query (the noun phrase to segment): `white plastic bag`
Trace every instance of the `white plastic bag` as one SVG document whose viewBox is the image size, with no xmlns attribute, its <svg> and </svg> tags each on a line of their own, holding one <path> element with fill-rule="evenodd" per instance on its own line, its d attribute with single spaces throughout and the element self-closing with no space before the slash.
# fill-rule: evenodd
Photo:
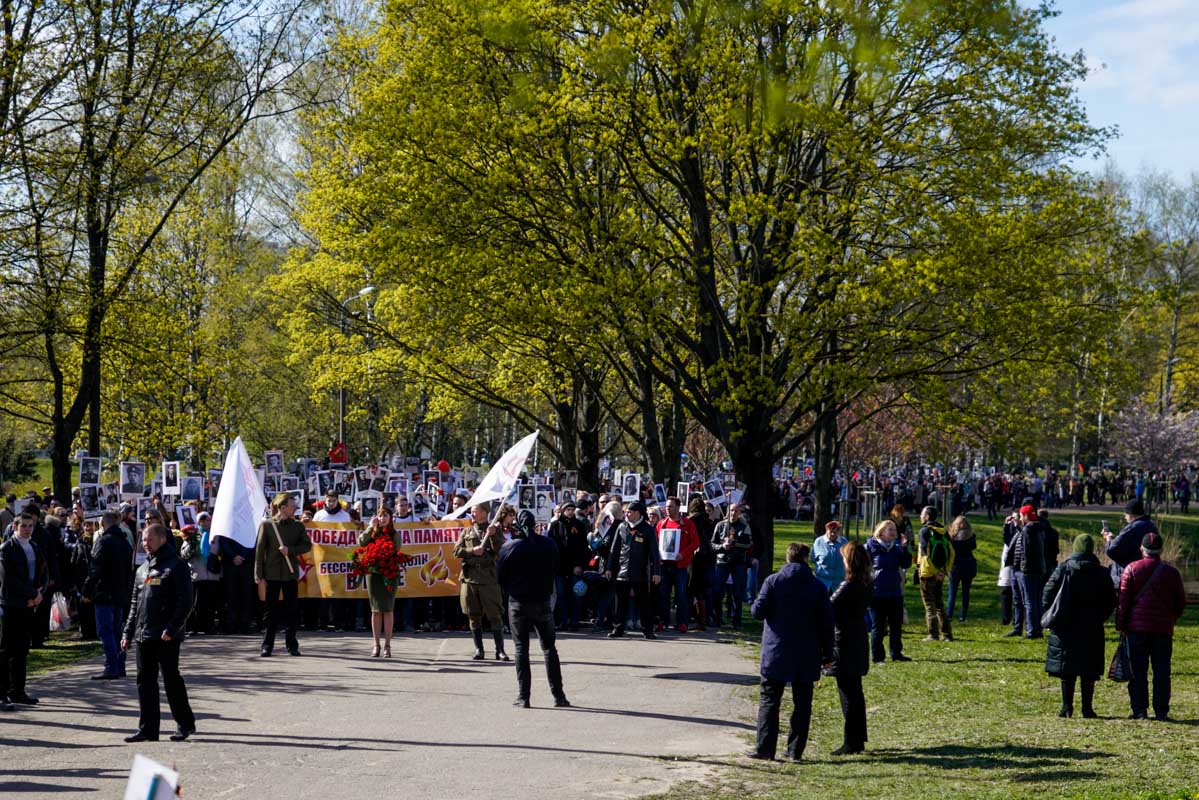
<svg viewBox="0 0 1199 800">
<path fill-rule="evenodd" d="M 50 631 L 66 631 L 70 626 L 70 617 L 67 598 L 60 592 L 56 592 L 53 596 L 50 617 Z"/>
</svg>

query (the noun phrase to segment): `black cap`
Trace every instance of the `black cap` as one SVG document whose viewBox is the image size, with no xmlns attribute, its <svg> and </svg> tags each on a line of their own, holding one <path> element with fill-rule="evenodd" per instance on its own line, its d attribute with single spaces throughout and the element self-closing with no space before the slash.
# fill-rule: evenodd
<svg viewBox="0 0 1199 800">
<path fill-rule="evenodd" d="M 630 511 L 636 511 L 644 517 L 647 513 L 646 506 L 642 500 L 635 500 L 628 505 L 627 510 Z"/>
<path fill-rule="evenodd" d="M 1139 498 L 1134 498 L 1125 505 L 1125 513 L 1134 516 L 1145 516 L 1145 511 L 1143 501 Z"/>
<path fill-rule="evenodd" d="M 560 505 L 562 509 L 569 507 L 572 508 L 577 508 L 577 504 L 572 500 L 568 499 Z"/>
<path fill-rule="evenodd" d="M 1163 548 L 1163 539 L 1159 533 L 1151 531 L 1144 536 L 1141 543 L 1142 549 L 1148 553 L 1159 554 Z"/>
</svg>

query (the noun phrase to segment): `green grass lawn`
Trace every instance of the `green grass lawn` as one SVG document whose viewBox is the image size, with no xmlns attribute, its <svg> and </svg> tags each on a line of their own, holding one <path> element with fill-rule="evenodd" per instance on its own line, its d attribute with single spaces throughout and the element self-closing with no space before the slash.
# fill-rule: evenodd
<svg viewBox="0 0 1199 800">
<path fill-rule="evenodd" d="M 78 630 L 63 633 L 51 633 L 45 648 L 31 650 L 28 659 L 28 671 L 30 675 L 42 674 L 73 665 L 78 662 L 102 655 L 102 647 L 98 641 L 82 642 L 78 640 Z"/>
<path fill-rule="evenodd" d="M 1099 681 L 1094 704 L 1100 720 L 1058 719 L 1059 683 L 1044 672 L 1045 641 L 1002 638 L 995 581 L 1001 545 L 1000 527 L 972 517 L 979 543 L 980 574 L 974 586 L 967 623 L 954 622 L 955 642 L 924 642 L 923 613 L 917 593 L 909 588 L 907 606 L 911 623 L 905 627 L 905 652 L 914 658 L 912 663 L 874 665 L 864 682 L 868 711 L 869 741 L 865 755 L 837 759 L 827 754 L 841 744 L 842 719 L 835 683 L 825 678 L 816 687 L 811 733 L 802 764 L 765 763 L 741 759 L 720 760 L 716 777 L 702 784 L 680 785 L 663 797 L 742 800 L 746 798 L 923 798 L 938 797 L 1009 798 L 1029 794 L 1071 798 L 1199 798 L 1199 606 L 1190 606 L 1174 638 L 1172 724 L 1127 719 L 1130 709 L 1125 685 Z M 1064 539 L 1084 530 L 1097 532 L 1102 517 L 1116 530 L 1122 522 L 1118 514 L 1068 513 L 1053 516 Z M 810 541 L 810 524 L 776 526 L 776 552 L 783 553 L 789 540 Z M 1199 524 L 1172 517 L 1161 525 L 1193 542 L 1199 537 Z M 746 645 L 747 671 L 755 671 L 760 627 L 748 628 L 741 636 Z M 745 690 L 743 711 L 746 721 L 756 716 L 757 691 Z M 788 710 L 785 706 L 780 740 L 785 739 Z M 1116 637 L 1109 627 L 1109 658 Z"/>
</svg>

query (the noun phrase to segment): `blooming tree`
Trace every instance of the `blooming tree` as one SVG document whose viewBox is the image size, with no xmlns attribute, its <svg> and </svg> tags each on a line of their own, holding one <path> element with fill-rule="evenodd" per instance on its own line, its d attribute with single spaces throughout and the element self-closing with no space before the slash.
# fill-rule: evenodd
<svg viewBox="0 0 1199 800">
<path fill-rule="evenodd" d="M 1174 470 L 1184 463 L 1195 459 L 1199 452 L 1199 412 L 1181 413 L 1160 413 L 1156 406 L 1141 401 L 1137 401 L 1114 419 L 1114 448 L 1117 455 L 1128 465 L 1156 472 Z"/>
</svg>

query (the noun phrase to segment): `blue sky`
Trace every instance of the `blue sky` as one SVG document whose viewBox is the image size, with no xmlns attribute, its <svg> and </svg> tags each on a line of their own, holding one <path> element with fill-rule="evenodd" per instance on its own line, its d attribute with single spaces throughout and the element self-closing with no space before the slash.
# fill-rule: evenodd
<svg viewBox="0 0 1199 800">
<path fill-rule="evenodd" d="M 1119 127 L 1120 137 L 1109 144 L 1108 154 L 1125 173 L 1135 173 L 1146 167 L 1168 172 L 1181 179 L 1199 169 L 1199 0 L 1059 0 L 1053 5 L 1061 14 L 1045 26 L 1061 51 L 1084 50 L 1091 74 L 1078 90 L 1094 124 Z M 1091 162 L 1077 165 L 1085 169 L 1096 169 L 1101 165 Z"/>
</svg>

